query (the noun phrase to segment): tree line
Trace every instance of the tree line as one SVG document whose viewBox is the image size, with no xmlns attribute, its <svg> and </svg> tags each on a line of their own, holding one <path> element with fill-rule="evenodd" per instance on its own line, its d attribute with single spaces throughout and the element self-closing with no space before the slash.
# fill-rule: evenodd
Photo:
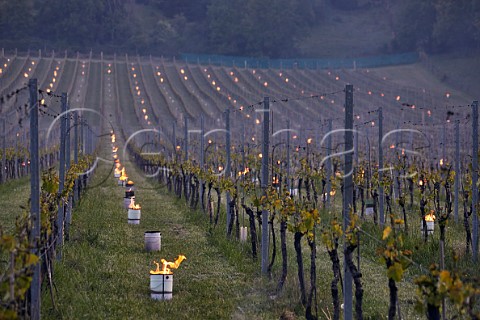
<svg viewBox="0 0 480 320">
<path fill-rule="evenodd" d="M 387 53 L 394 53 L 421 50 L 429 52 L 446 52 L 454 50 L 480 48 L 480 1 L 476 0 L 273 0 L 178 0 L 174 1 L 160 0 L 0 0 L 0 39 L 5 47 L 25 49 L 54 48 L 84 51 L 91 48 L 108 52 L 122 52 L 161 55 L 173 55 L 183 52 L 208 53 L 278 58 L 300 56 L 299 44 L 317 27 L 328 22 L 325 18 L 334 8 L 337 13 L 343 10 L 354 11 L 380 9 L 385 11 L 392 33 L 392 39 Z"/>
</svg>

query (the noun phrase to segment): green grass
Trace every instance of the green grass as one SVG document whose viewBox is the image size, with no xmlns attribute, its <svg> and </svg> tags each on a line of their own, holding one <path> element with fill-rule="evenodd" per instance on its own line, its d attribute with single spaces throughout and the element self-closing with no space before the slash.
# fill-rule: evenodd
<svg viewBox="0 0 480 320">
<path fill-rule="evenodd" d="M 0 225 L 5 232 L 9 233 L 14 230 L 16 217 L 20 215 L 24 210 L 28 205 L 28 200 L 30 196 L 30 177 L 28 176 L 19 179 L 11 180 L 3 184 L 0 184 L 0 207 L 2 208 L 0 211 Z"/>
<path fill-rule="evenodd" d="M 478 53 L 472 53 L 474 54 L 462 55 L 445 55 L 431 56 L 427 64 L 435 75 L 443 82 L 459 90 L 467 92 L 477 100 L 478 100 L 478 94 L 480 91 L 480 85 L 477 80 L 480 69 L 480 62 L 478 58 Z"/>
</svg>

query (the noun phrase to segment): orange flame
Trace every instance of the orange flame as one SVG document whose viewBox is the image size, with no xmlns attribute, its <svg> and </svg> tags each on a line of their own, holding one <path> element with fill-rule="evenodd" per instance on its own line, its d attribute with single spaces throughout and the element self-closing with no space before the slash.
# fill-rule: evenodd
<svg viewBox="0 0 480 320">
<path fill-rule="evenodd" d="M 111 142 L 114 143 L 115 143 L 115 138 L 116 140 L 115 135 L 116 134 L 112 134 L 111 137 Z"/>
<path fill-rule="evenodd" d="M 164 259 L 161 259 L 162 269 L 161 271 L 160 268 L 160 263 L 153 261 L 156 266 L 156 270 L 150 270 L 150 274 L 173 274 L 171 270 L 171 268 L 176 269 L 180 266 L 181 262 L 187 258 L 183 255 L 179 255 L 175 261 L 173 262 L 169 262 Z"/>
<path fill-rule="evenodd" d="M 436 218 L 434 214 L 434 212 L 432 209 L 429 214 L 425 215 L 425 221 L 428 221 L 433 222 Z"/>
<path fill-rule="evenodd" d="M 112 151 L 115 152 L 119 151 L 118 150 L 118 147 L 112 147 Z"/>
<path fill-rule="evenodd" d="M 122 168 L 121 171 L 121 175 L 119 179 L 122 181 L 126 181 L 128 178 L 128 177 L 125 172 L 125 168 Z"/>
<path fill-rule="evenodd" d="M 128 207 L 128 208 L 133 210 L 137 210 L 141 209 L 141 206 L 137 204 L 135 204 L 134 198 L 132 198 L 130 199 L 130 203 Z"/>
<path fill-rule="evenodd" d="M 250 172 L 250 170 L 247 166 L 243 172 L 241 171 L 238 172 L 238 176 L 246 175 L 246 174 Z"/>
</svg>

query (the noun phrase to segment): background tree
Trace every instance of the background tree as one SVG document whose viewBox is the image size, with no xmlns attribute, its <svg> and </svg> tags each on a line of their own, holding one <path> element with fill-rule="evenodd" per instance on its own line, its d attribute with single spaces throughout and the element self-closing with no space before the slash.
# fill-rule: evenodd
<svg viewBox="0 0 480 320">
<path fill-rule="evenodd" d="M 393 42 L 394 49 L 401 52 L 405 52 L 419 49 L 427 50 L 430 48 L 432 39 L 432 34 L 435 22 L 435 8 L 432 0 L 407 0 L 402 2 L 401 6 L 398 10 L 399 12 L 394 19 L 394 26 L 395 32 Z"/>
</svg>

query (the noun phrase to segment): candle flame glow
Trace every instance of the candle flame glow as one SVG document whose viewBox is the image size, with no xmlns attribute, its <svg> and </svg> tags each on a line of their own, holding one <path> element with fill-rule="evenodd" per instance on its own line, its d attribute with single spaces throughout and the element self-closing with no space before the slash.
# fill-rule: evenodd
<svg viewBox="0 0 480 320">
<path fill-rule="evenodd" d="M 124 181 L 126 181 L 128 178 L 127 174 L 126 176 L 125 168 L 122 168 L 121 171 L 121 175 L 119 179 L 119 180 Z"/>
<path fill-rule="evenodd" d="M 141 209 L 141 206 L 139 204 L 135 204 L 135 202 L 133 196 L 130 200 L 130 204 L 129 204 L 128 208 L 133 210 L 137 210 Z"/>
<path fill-rule="evenodd" d="M 178 269 L 182 261 L 186 259 L 187 258 L 183 255 L 179 255 L 175 261 L 173 262 L 166 261 L 165 259 L 161 259 L 161 260 L 160 263 L 156 262 L 157 261 L 152 262 L 156 265 L 156 270 L 150 270 L 150 274 L 173 274 L 171 270 L 172 268 L 174 269 Z M 160 264 L 161 262 L 162 266 L 162 269 L 160 269 Z"/>
<path fill-rule="evenodd" d="M 436 218 L 434 214 L 434 212 L 432 209 L 429 214 L 425 215 L 425 221 L 428 221 L 433 222 Z"/>
</svg>

